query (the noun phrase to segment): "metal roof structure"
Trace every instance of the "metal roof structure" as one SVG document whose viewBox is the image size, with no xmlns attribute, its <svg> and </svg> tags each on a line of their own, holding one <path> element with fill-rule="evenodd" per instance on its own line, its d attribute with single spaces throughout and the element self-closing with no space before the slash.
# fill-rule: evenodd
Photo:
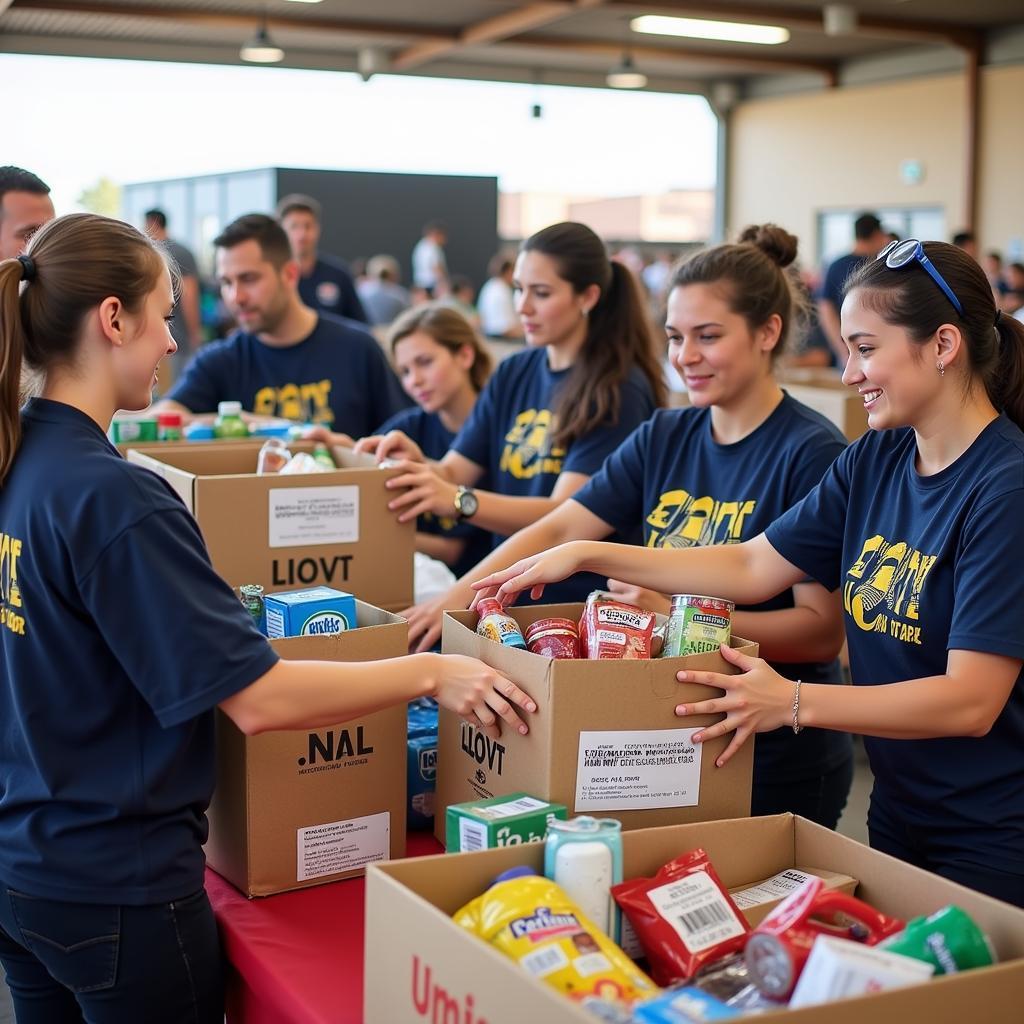
<svg viewBox="0 0 1024 1024">
<path fill-rule="evenodd" d="M 604 86 L 606 73 L 628 53 L 638 69 L 648 76 L 648 88 L 660 91 L 707 93 L 714 82 L 729 81 L 742 88 L 751 80 L 776 75 L 809 75 L 823 87 L 836 84 L 845 65 L 860 59 L 917 49 L 949 48 L 978 56 L 995 33 L 1024 23 L 1024 0 L 853 0 L 838 5 L 814 0 L 555 0 L 434 0 L 428 5 L 412 0 L 321 0 L 175 0 L 0 0 L 0 51 L 224 64 L 242 64 L 238 51 L 264 20 L 275 43 L 286 51 L 282 66 L 548 84 Z M 646 14 L 771 24 L 790 30 L 789 40 L 777 46 L 641 34 L 631 29 L 630 20 Z M 826 7 L 841 28 L 838 34 L 825 32 Z"/>
</svg>

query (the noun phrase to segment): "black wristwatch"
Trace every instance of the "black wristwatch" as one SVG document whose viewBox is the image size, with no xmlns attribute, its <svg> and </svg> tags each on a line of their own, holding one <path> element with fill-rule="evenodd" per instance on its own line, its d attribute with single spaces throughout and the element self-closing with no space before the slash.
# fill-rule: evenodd
<svg viewBox="0 0 1024 1024">
<path fill-rule="evenodd" d="M 456 492 L 454 500 L 454 505 L 457 515 L 460 520 L 472 517 L 478 510 L 479 504 L 478 499 L 474 491 L 464 486 L 459 486 Z"/>
</svg>

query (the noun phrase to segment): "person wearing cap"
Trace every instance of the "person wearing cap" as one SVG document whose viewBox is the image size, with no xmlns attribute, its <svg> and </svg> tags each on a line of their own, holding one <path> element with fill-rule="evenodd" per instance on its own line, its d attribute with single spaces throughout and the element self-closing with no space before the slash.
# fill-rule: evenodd
<svg viewBox="0 0 1024 1024">
<path fill-rule="evenodd" d="M 348 267 L 338 258 L 319 251 L 322 220 L 322 205 L 310 195 L 289 194 L 280 200 L 276 209 L 276 217 L 287 235 L 300 271 L 298 288 L 301 299 L 308 307 L 364 323 L 369 322 Z"/>
</svg>

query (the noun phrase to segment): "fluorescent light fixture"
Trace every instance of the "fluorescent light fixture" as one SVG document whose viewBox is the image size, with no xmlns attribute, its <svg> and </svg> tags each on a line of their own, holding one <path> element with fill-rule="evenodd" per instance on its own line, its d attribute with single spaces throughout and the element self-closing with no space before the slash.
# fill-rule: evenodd
<svg viewBox="0 0 1024 1024">
<path fill-rule="evenodd" d="M 790 32 L 784 27 L 666 16 L 644 15 L 631 20 L 630 25 L 633 31 L 640 33 L 767 45 L 777 45 L 789 40 Z"/>
<path fill-rule="evenodd" d="M 281 62 L 284 57 L 284 51 L 273 42 L 265 24 L 258 28 L 253 38 L 240 48 L 240 58 L 248 62 L 267 64 Z"/>
<path fill-rule="evenodd" d="M 288 0 L 288 2 L 301 3 L 312 4 L 316 4 L 322 2 L 322 0 Z"/>
<path fill-rule="evenodd" d="M 609 87 L 620 89 L 642 89 L 647 85 L 648 79 L 646 75 L 636 70 L 630 55 L 626 54 L 619 65 L 611 70 L 606 77 L 606 82 Z"/>
</svg>

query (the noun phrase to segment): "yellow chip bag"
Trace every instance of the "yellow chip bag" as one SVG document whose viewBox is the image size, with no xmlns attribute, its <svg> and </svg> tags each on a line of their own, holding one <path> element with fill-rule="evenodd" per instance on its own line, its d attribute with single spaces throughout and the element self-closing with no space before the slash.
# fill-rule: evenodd
<svg viewBox="0 0 1024 1024">
<path fill-rule="evenodd" d="M 488 890 L 455 913 L 453 920 L 514 960 L 524 969 L 574 1000 L 585 1004 L 597 1000 L 624 1006 L 657 993 L 659 989 L 612 940 L 602 933 L 581 911 L 558 885 L 526 868 L 517 868 L 503 874 Z"/>
</svg>

